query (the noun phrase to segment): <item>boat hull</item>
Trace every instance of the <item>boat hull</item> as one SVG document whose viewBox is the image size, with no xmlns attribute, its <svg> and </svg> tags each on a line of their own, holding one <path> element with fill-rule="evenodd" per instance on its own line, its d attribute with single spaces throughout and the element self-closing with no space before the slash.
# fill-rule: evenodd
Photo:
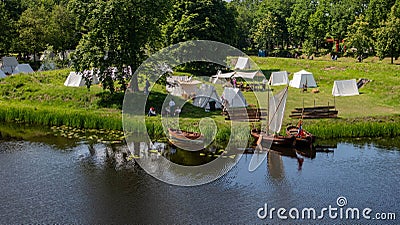
<svg viewBox="0 0 400 225">
<path fill-rule="evenodd" d="M 204 137 L 202 134 L 194 132 L 190 132 L 174 129 L 168 128 L 169 136 L 169 142 L 179 148 L 186 150 L 194 151 L 204 149 Z"/>
<path fill-rule="evenodd" d="M 315 141 L 315 136 L 308 132 L 303 129 L 303 133 L 305 133 L 301 136 L 298 136 L 298 132 L 299 128 L 295 126 L 288 126 L 286 130 L 286 134 L 289 136 L 294 136 L 295 138 L 295 147 L 300 148 L 312 148 L 312 146 Z"/>
<path fill-rule="evenodd" d="M 263 145 L 270 143 L 272 143 L 271 146 L 286 147 L 293 147 L 295 139 L 295 137 L 293 136 L 282 136 L 278 135 L 270 136 L 263 134 L 262 135 L 261 132 L 254 129 L 251 132 L 251 134 L 255 140 L 256 141 L 258 141 L 261 135 L 262 139 L 261 144 Z"/>
</svg>

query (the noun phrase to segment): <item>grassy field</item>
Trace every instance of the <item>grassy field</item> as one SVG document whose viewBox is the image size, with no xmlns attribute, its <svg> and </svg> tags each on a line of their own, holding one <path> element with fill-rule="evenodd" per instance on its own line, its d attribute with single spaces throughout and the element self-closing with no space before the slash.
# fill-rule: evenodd
<svg viewBox="0 0 400 225">
<path fill-rule="evenodd" d="M 287 70 L 290 74 L 290 79 L 294 72 L 304 69 L 313 73 L 318 85 L 319 93 L 315 94 L 310 91 L 303 93 L 298 89 L 289 88 L 289 92 L 284 125 L 296 123 L 297 120 L 289 119 L 288 113 L 296 107 L 320 105 L 335 105 L 339 113 L 339 119 L 305 120 L 305 127 L 321 138 L 343 137 L 396 136 L 400 135 L 400 66 L 390 64 L 386 61 L 377 61 L 373 58 L 369 58 L 362 63 L 356 63 L 354 59 L 346 58 L 341 58 L 337 61 L 325 60 L 321 58 L 312 60 L 277 58 L 264 58 L 252 57 L 268 78 L 272 71 Z M 97 85 L 91 87 L 90 91 L 85 87 L 73 88 L 63 86 L 63 84 L 70 70 L 57 70 L 57 71 L 11 76 L 0 80 L 0 121 L 14 121 L 51 126 L 67 125 L 72 127 L 122 130 L 121 114 L 123 93 L 112 95 Z M 182 129 L 198 131 L 198 124 L 202 117 L 208 116 L 214 119 L 221 131 L 216 135 L 220 141 L 229 137 L 229 123 L 225 122 L 219 112 L 209 113 L 188 104 L 183 109 L 180 121 Z M 360 90 L 360 96 L 332 98 L 331 92 L 334 80 L 351 79 L 359 78 L 365 78 L 373 80 Z M 162 86 L 155 86 L 149 98 L 148 107 L 153 106 L 160 112 L 166 93 Z M 159 116 L 154 118 L 147 118 L 147 126 L 156 137 L 162 137 L 162 129 Z M 257 100 L 252 92 L 243 93 L 249 104 L 258 104 Z M 267 97 L 266 92 L 257 92 L 258 100 L 265 106 Z M 274 87 L 275 93 L 284 87 Z M 217 87 L 217 91 L 222 94 L 222 87 Z"/>
</svg>

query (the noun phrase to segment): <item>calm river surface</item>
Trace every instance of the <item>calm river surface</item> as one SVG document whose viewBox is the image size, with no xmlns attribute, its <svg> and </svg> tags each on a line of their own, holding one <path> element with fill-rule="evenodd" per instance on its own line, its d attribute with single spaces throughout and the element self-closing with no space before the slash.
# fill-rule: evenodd
<svg viewBox="0 0 400 225">
<path fill-rule="evenodd" d="M 223 223 L 248 224 L 274 223 L 303 224 L 339 223 L 344 224 L 400 224 L 400 147 L 398 140 L 391 144 L 386 141 L 360 140 L 352 143 L 343 141 L 338 142 L 334 153 L 317 153 L 315 159 L 305 158 L 302 169 L 298 170 L 298 161 L 293 158 L 270 155 L 256 171 L 250 173 L 247 169 L 252 155 L 244 155 L 239 162 L 229 173 L 212 183 L 195 187 L 181 187 L 169 185 L 157 180 L 145 172 L 137 165 L 122 167 L 107 159 L 105 154 L 106 146 L 99 144 L 93 145 L 95 153 L 89 151 L 89 145 L 84 142 L 65 144 L 50 137 L 32 140 L 0 140 L 0 224 L 33 223 L 134 224 L 138 223 L 155 224 L 219 224 Z M 288 210 L 294 207 L 300 210 L 309 207 L 315 208 L 319 215 L 322 208 L 338 207 L 337 199 L 340 195 L 348 199 L 345 207 L 372 208 L 370 216 L 375 217 L 375 212 L 396 213 L 396 220 L 362 220 L 330 219 L 327 212 L 323 220 L 279 220 L 275 214 L 273 218 L 260 219 L 256 212 L 267 203 L 268 209 L 284 207 Z"/>
</svg>

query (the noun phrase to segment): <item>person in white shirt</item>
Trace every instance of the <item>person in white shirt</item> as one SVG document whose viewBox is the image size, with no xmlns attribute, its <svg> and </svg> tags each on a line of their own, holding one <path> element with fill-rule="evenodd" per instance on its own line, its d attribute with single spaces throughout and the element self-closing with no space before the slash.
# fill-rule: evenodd
<svg viewBox="0 0 400 225">
<path fill-rule="evenodd" d="M 175 105 L 176 105 L 172 98 L 171 99 L 169 103 L 170 111 L 171 115 L 174 115 L 175 111 Z"/>
</svg>

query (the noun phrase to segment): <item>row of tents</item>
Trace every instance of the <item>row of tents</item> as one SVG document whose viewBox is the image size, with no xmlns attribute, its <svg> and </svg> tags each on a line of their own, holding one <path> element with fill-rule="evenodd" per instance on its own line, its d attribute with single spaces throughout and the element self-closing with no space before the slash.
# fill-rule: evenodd
<svg viewBox="0 0 400 225">
<path fill-rule="evenodd" d="M 0 69 L 0 78 L 4 78 L 8 75 L 12 75 L 22 73 L 30 73 L 34 72 L 30 65 L 28 64 L 19 64 L 16 58 L 14 57 L 2 57 Z"/>
<path fill-rule="evenodd" d="M 310 87 L 311 88 L 317 87 L 313 74 L 304 70 L 294 73 L 293 78 L 290 82 L 288 78 L 288 74 L 286 71 L 272 72 L 270 77 L 269 84 L 272 86 L 285 85 L 289 84 L 289 86 L 296 88 Z M 338 80 L 334 81 L 332 92 L 332 96 L 350 96 L 359 95 L 357 83 L 355 79 L 349 80 Z"/>
</svg>

